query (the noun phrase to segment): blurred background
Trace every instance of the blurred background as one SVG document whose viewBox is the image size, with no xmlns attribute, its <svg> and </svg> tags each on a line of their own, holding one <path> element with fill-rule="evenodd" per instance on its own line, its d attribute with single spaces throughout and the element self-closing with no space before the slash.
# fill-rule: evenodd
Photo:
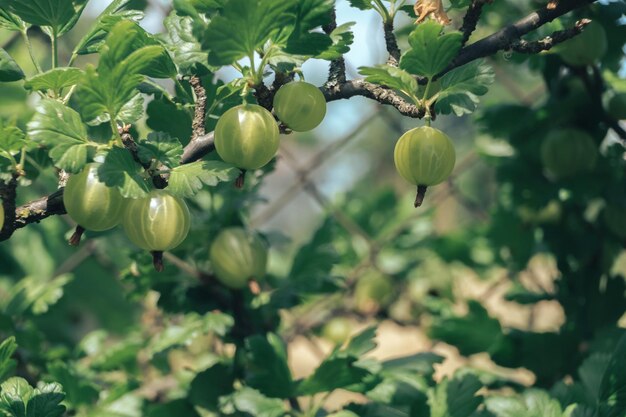
<svg viewBox="0 0 626 417">
<path fill-rule="evenodd" d="M 515 154 L 512 146 L 492 129 L 482 129 L 483 111 L 495 105 L 540 106 L 550 95 L 538 63 L 543 57 L 526 58 L 504 53 L 489 59 L 497 79 L 473 116 L 439 116 L 433 125 L 449 134 L 457 149 L 457 163 L 451 180 L 428 190 L 424 207 L 413 209 L 414 188 L 397 175 L 393 163 L 393 147 L 402 133 L 423 123 L 400 115 L 396 110 L 360 97 L 329 103 L 326 121 L 312 132 L 283 136 L 275 169 L 249 187 L 259 187 L 253 200 L 242 204 L 249 225 L 263 233 L 271 244 L 271 276 L 284 277 L 289 273 L 294 256 L 312 239 L 335 248 L 341 257 L 332 272 L 350 282 L 372 280 L 375 296 L 356 294 L 343 308 L 341 296 L 327 296 L 327 307 L 312 299 L 315 308 L 304 306 L 283 314 L 283 329 L 290 344 L 290 358 L 296 378 L 308 375 L 334 345 L 328 338 L 319 337 L 330 317 L 345 316 L 352 333 L 374 321 L 381 322 L 375 355 L 384 359 L 432 349 L 448 358 L 438 370 L 440 376 L 471 362 L 473 366 L 503 375 L 522 384 L 534 383 L 535 375 L 527 370 L 496 367 L 487 353 L 464 357 L 451 345 L 431 340 L 432 311 L 444 310 L 438 300 L 447 300 L 446 308 L 455 313 L 468 312 L 467 299 L 476 300 L 505 327 L 540 332 L 557 331 L 565 320 L 561 304 L 550 299 L 522 305 L 506 298 L 512 291 L 551 292 L 558 273 L 554 256 L 537 245 L 538 223 L 559 220 L 560 204 L 543 201 L 514 212 L 514 219 L 493 218 L 493 208 L 508 191 L 496 181 L 496 161 Z M 15 294 L 26 288 L 35 329 L 26 343 L 50 348 L 49 355 L 64 356 L 68 346 L 100 340 L 122 340 L 158 315 L 156 293 L 146 293 L 148 279 L 175 282 L 186 289 L 190 284 L 182 277 L 190 270 L 207 268 L 206 252 L 211 218 L 194 218 L 201 223 L 185 247 L 166 258 L 168 269 L 163 277 L 137 275 L 133 269 L 146 262 L 147 255 L 132 250 L 120 230 L 88 236 L 78 249 L 69 247 L 66 242 L 73 229 L 70 219 L 63 215 L 20 230 L 8 241 L 0 243 L 0 303 L 13 312 L 26 307 L 15 305 Z M 346 0 L 337 1 L 337 22 L 354 22 L 355 41 L 346 57 L 348 78 L 358 78 L 358 67 L 380 64 L 387 60 L 380 16 L 351 8 Z M 488 7 L 472 39 L 478 39 L 533 10 L 535 2 L 517 1 Z M 0 89 L 0 116 L 24 125 L 30 118 L 34 95 L 28 98 L 20 85 L 1 84 Z M 167 0 L 137 1 L 132 5 L 147 12 L 141 25 L 154 34 L 164 32 L 163 21 L 171 6 Z M 66 63 L 77 40 L 108 1 L 92 0 L 77 27 L 62 40 L 60 61 Z M 20 189 L 19 204 L 55 191 L 57 180 L 52 169 L 45 169 L 31 187 Z M 27 50 L 16 34 L 0 29 L 0 43 L 28 73 L 33 73 Z M 319 86 L 326 82 L 328 63 L 311 59 L 303 68 L 306 80 Z M 400 44 L 404 48 L 413 20 L 402 13 L 396 23 Z M 48 61 L 46 37 L 31 33 L 35 54 Z M 212 207 L 216 197 L 206 190 L 193 203 L 198 209 Z M 176 350 L 169 352 L 170 366 L 182 369 L 187 362 Z M 225 83 L 237 76 L 234 71 L 224 70 L 215 75 Z M 507 255 L 517 240 L 525 254 L 521 257 Z M 618 257 L 612 268 L 624 272 L 624 257 Z M 79 67 L 98 58 L 92 55 L 76 60 Z M 452 13 L 453 27 L 459 27 L 462 14 Z M 138 131 L 145 135 L 151 122 L 144 120 Z M 608 132 L 603 144 L 608 147 L 616 139 Z M 499 236 L 487 233 L 497 221 Z M 333 239 L 323 237 L 332 229 Z M 132 346 L 125 345 L 132 357 Z"/>
</svg>

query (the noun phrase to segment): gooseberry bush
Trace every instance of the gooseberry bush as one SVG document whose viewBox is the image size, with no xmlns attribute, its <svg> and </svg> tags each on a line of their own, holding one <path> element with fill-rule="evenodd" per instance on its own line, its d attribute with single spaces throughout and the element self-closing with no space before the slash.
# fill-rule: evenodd
<svg viewBox="0 0 626 417">
<path fill-rule="evenodd" d="M 520 2 L 511 0 L 187 0 L 162 1 L 111 0 L 97 16 L 88 16 L 89 0 L 0 0 L 0 414 L 8 417 L 313 416 L 356 417 L 626 417 L 626 256 L 626 199 L 624 46 L 626 5 L 620 1 L 560 0 Z M 333 142 L 311 159 L 318 165 L 333 157 L 347 141 L 334 138 L 358 115 L 360 135 L 373 140 L 348 149 L 360 162 L 333 171 L 330 183 L 345 186 L 330 202 L 289 149 Z M 297 185 L 325 207 L 316 220 L 305 211 L 293 214 L 298 233 L 317 223 L 310 236 L 289 236 L 290 228 L 275 230 L 256 220 L 259 210 L 294 212 L 284 195 L 273 201 L 268 187 L 289 163 L 295 168 Z M 357 42 L 386 52 L 370 65 L 349 67 Z M 161 31 L 148 32 L 144 16 L 156 11 L 164 16 Z M 374 18 L 380 30 L 364 30 L 343 16 Z"/>
</svg>

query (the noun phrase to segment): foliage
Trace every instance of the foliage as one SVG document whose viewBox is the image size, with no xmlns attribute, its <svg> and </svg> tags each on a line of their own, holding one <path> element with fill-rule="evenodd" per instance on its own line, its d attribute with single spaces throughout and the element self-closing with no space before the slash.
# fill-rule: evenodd
<svg viewBox="0 0 626 417">
<path fill-rule="evenodd" d="M 543 6 L 535 2 L 450 1 L 445 10 L 462 29 L 429 19 L 415 26 L 413 5 L 404 0 L 350 0 L 342 5 L 357 17 L 377 12 L 391 59 L 358 68 L 360 79 L 346 79 L 345 63 L 355 37 L 354 22 L 337 22 L 341 3 L 330 0 L 173 0 L 163 20 L 164 33 L 152 34 L 141 25 L 147 1 L 114 0 L 97 16 L 86 16 L 87 0 L 0 1 L 0 204 L 5 214 L 0 239 L 0 415 L 9 417 L 310 416 L 471 417 L 626 417 L 626 274 L 623 266 L 626 187 L 624 144 L 626 133 L 608 103 L 626 93 L 623 75 L 626 7 L 622 2 L 568 2 L 574 10 L 530 33 L 500 28 Z M 332 172 L 332 185 L 344 184 L 343 192 L 330 202 L 312 179 L 311 171 L 336 155 L 347 142 L 337 142 L 313 157 L 308 168 L 294 161 L 292 149 L 319 144 L 350 120 L 338 107 L 329 106 L 319 137 L 310 133 L 277 140 L 275 132 L 293 133 L 272 106 L 275 93 L 322 61 L 330 67 L 328 81 L 316 93 L 311 114 L 323 115 L 321 103 L 360 95 L 442 128 L 439 132 L 458 162 L 452 176 L 431 172 L 441 155 L 413 146 L 404 150 L 413 170 L 438 177 L 417 185 L 444 183 L 427 194 L 424 207 L 415 214 L 389 174 L 394 142 L 377 140 L 414 131 L 415 123 L 383 112 L 369 121 L 358 102 L 362 141 L 348 149 L 359 162 Z M 128 234 L 151 254 L 132 245 L 119 229 L 89 234 L 79 249 L 67 248 L 62 194 L 67 175 L 77 174 L 94 161 L 99 180 L 128 200 L 124 224 Z M 252 232 L 266 202 L 272 215 L 283 208 L 285 196 L 267 203 L 265 185 L 293 164 L 297 187 L 325 207 L 311 237 L 285 236 L 288 230 Z M 575 67 L 562 59 L 559 49 L 528 55 L 520 45 L 543 47 L 566 32 L 571 37 L 581 30 L 573 22 L 589 17 L 605 30 L 607 49 L 593 64 Z M 554 132 L 581 132 L 588 141 L 576 156 L 586 168 L 557 177 L 545 163 L 545 144 Z M 434 345 L 393 359 L 379 359 L 385 327 L 392 323 L 428 337 Z M 295 345 L 312 343 L 319 359 L 304 376 L 294 370 Z M 561 135 L 550 156 L 568 156 L 570 137 Z M 307 93 L 290 93 L 284 112 L 294 112 Z M 463 365 L 447 371 L 449 351 L 441 345 L 453 346 Z M 333 407 L 329 397 L 346 392 L 360 399 Z M 227 229 L 241 232 L 222 247 L 212 248 Z M 155 208 L 146 197 L 157 194 L 173 202 Z M 322 341 L 333 322 L 342 325 L 333 341 Z M 311 222 L 304 210 L 294 221 L 303 231 Z M 256 109 L 243 124 L 237 108 Z M 252 145 L 264 154 L 247 165 Z M 559 320 L 540 322 L 549 307 Z M 540 96 L 524 95 L 539 86 Z"/>
</svg>

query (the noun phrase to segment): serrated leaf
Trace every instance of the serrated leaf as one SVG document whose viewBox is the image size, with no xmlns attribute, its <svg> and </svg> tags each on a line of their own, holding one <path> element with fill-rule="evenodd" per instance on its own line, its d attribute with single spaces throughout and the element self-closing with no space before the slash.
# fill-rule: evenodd
<svg viewBox="0 0 626 417">
<path fill-rule="evenodd" d="M 52 69 L 44 73 L 38 74 L 27 80 L 24 84 L 24 88 L 33 91 L 44 91 L 51 90 L 57 92 L 61 91 L 64 88 L 73 86 L 77 84 L 83 76 L 84 72 L 77 68 L 69 67 L 67 68 L 60 68 Z"/>
<path fill-rule="evenodd" d="M 3 152 L 13 155 L 19 152 L 26 144 L 25 135 L 18 127 L 9 125 L 5 125 L 1 119 L 0 122 L 0 155 Z"/>
<path fill-rule="evenodd" d="M 18 81 L 24 78 L 25 76 L 22 70 L 19 66 L 9 54 L 2 48 L 0 48 L 0 82 L 11 82 Z"/>
<path fill-rule="evenodd" d="M 457 54 L 462 45 L 462 34 L 459 32 L 453 32 L 442 34 L 443 25 L 431 20 L 417 26 L 409 36 L 409 44 L 411 47 L 401 58 L 400 67 L 410 73 L 431 78 L 446 68 L 447 66 Z"/>
<path fill-rule="evenodd" d="M 309 56 L 315 56 L 321 54 L 334 44 L 330 36 L 324 33 L 316 32 L 311 32 L 315 29 L 328 23 L 330 19 L 330 14 L 333 9 L 334 1 L 330 0 L 300 0 L 295 7 L 296 23 L 286 41 L 285 52 L 291 54 Z"/>
<path fill-rule="evenodd" d="M 49 27 L 48 33 L 56 36 L 60 36 L 72 29 L 75 24 L 82 13 L 87 4 L 87 0 L 31 0 L 27 1 L 19 0 L 5 0 L 8 9 L 26 22 L 38 26 Z"/>
<path fill-rule="evenodd" d="M 260 417 L 283 417 L 287 414 L 283 400 L 267 398 L 257 391 L 250 388 L 244 387 L 236 392 L 228 398 L 236 410 L 251 416 Z"/>
<path fill-rule="evenodd" d="M 20 377 L 11 377 L 0 385 L 0 412 L 2 412 L 8 417 L 26 417 L 26 403 L 33 393 L 33 389 L 26 380 Z"/>
<path fill-rule="evenodd" d="M 208 313 L 203 316 L 195 314 L 186 314 L 181 323 L 168 326 L 164 331 L 154 337 L 149 343 L 148 349 L 151 355 L 159 353 L 176 346 L 187 345 L 193 341 L 196 337 L 209 333 L 213 333 L 222 336 L 233 326 L 234 322 L 232 317 L 226 314 L 220 313 Z"/>
<path fill-rule="evenodd" d="M 455 69 L 447 73 L 440 79 L 441 85 L 441 89 L 437 96 L 437 100 L 435 104 L 436 111 L 440 113 L 447 114 L 453 112 L 458 116 L 470 113 L 474 111 L 479 101 L 478 97 L 488 93 L 488 86 L 494 82 L 494 74 L 492 68 L 479 61 L 475 61 Z"/>
<path fill-rule="evenodd" d="M 148 135 L 147 139 L 139 142 L 138 147 L 139 158 L 144 162 L 148 163 L 155 160 L 170 168 L 174 167 L 179 165 L 183 152 L 183 147 L 179 140 L 170 136 L 168 133 L 162 132 L 152 132 Z"/>
<path fill-rule="evenodd" d="M 18 347 L 14 335 L 4 340 L 0 345 L 0 380 L 4 380 L 7 375 L 15 369 L 17 363 L 12 357 Z"/>
<path fill-rule="evenodd" d="M 143 15 L 142 11 L 132 10 L 123 10 L 132 0 L 113 0 L 91 25 L 91 29 L 79 42 L 75 48 L 74 54 L 87 54 L 96 53 L 104 43 L 108 34 L 115 25 L 124 20 L 133 21 L 138 21 L 142 19 Z"/>
<path fill-rule="evenodd" d="M 171 136 L 187 143 L 192 134 L 192 118 L 188 110 L 176 104 L 164 97 L 160 97 L 150 101 L 146 109 L 147 118 L 146 123 L 148 127 L 155 131 L 167 132 Z"/>
<path fill-rule="evenodd" d="M 65 413 L 66 407 L 60 404 L 65 398 L 62 388 L 58 383 L 39 383 L 32 396 L 27 403 L 27 417 L 60 417 Z"/>
<path fill-rule="evenodd" d="M 546 392 L 536 389 L 527 390 L 521 397 L 488 397 L 485 402 L 488 410 L 497 417 L 568 417 L 568 414 L 563 411 L 560 404 L 557 400 L 551 398 Z"/>
<path fill-rule="evenodd" d="M 211 410 L 216 410 L 218 405 L 219 398 L 232 392 L 234 387 L 235 378 L 232 367 L 221 363 L 217 363 L 209 368 L 197 374 L 191 383 L 189 391 L 189 399 L 192 404 Z"/>
<path fill-rule="evenodd" d="M 354 35 L 351 29 L 355 22 L 348 22 L 338 26 L 338 27 L 331 32 L 330 37 L 332 41 L 332 45 L 325 51 L 319 54 L 316 58 L 327 60 L 332 60 L 337 59 L 348 52 L 349 52 L 354 39 Z"/>
<path fill-rule="evenodd" d="M 9 295 L 4 302 L 3 309 L 4 313 L 8 315 L 24 315 L 27 311 L 34 315 L 39 315 L 47 312 L 50 306 L 54 305 L 60 300 L 64 293 L 64 288 L 74 277 L 70 274 L 64 274 L 48 280 L 44 280 L 34 277 L 30 277 L 24 278 L 11 288 Z"/>
<path fill-rule="evenodd" d="M 415 97 L 418 87 L 417 82 L 412 75 L 401 69 L 387 65 L 382 65 L 375 67 L 360 67 L 359 70 L 360 74 L 364 75 L 366 81 L 376 84 L 385 86 L 402 92 L 409 97 Z"/>
<path fill-rule="evenodd" d="M 226 3 L 220 15 L 214 17 L 209 24 L 202 45 L 209 50 L 209 64 L 216 66 L 229 65 L 244 57 L 251 55 L 258 49 L 262 47 L 271 36 L 293 21 L 295 17 L 293 11 L 294 0 L 231 0 Z"/>
<path fill-rule="evenodd" d="M 202 188 L 203 184 L 210 186 L 214 186 L 221 182 L 226 182 L 235 180 L 240 173 L 238 169 L 229 164 L 219 161 L 196 161 L 196 162 L 182 165 L 172 169 L 168 183 L 168 190 L 174 194 L 183 197 L 188 197 L 192 196 Z"/>
<path fill-rule="evenodd" d="M 277 398 L 288 398 L 292 396 L 294 388 L 291 373 L 287 361 L 287 354 L 282 341 L 277 335 L 269 333 L 266 337 L 258 336 L 253 336 L 246 339 L 246 347 L 248 363 L 247 376 L 247 382 L 253 388 L 257 389 L 266 396 Z"/>
<path fill-rule="evenodd" d="M 77 112 L 57 101 L 51 100 L 43 100 L 38 106 L 32 119 L 28 124 L 28 135 L 34 141 L 50 148 L 49 154 L 57 166 L 72 173 L 79 172 L 87 162 L 89 153 L 93 147 L 87 137 L 87 130 Z"/>
<path fill-rule="evenodd" d="M 208 53 L 203 51 L 199 40 L 193 34 L 193 28 L 194 22 L 192 18 L 187 16 L 179 16 L 172 12 L 165 20 L 164 23 L 168 33 L 167 43 L 168 49 L 172 54 L 173 59 L 181 74 L 186 75 L 198 74 L 198 67 L 206 66 L 208 63 Z"/>
<path fill-rule="evenodd" d="M 482 402 L 483 397 L 476 394 L 478 390 L 482 388 L 482 385 L 477 377 L 471 374 L 466 374 L 461 377 L 456 377 L 452 379 L 445 379 L 436 386 L 433 390 L 429 392 L 428 399 L 431 412 L 431 417 L 470 417 L 477 409 Z"/>
<path fill-rule="evenodd" d="M 117 187 L 124 198 L 139 198 L 145 196 L 150 189 L 145 179 L 141 174 L 141 167 L 136 163 L 128 150 L 114 146 L 107 154 L 103 163 L 98 169 L 98 176 L 100 180 L 110 187 Z"/>
<path fill-rule="evenodd" d="M 352 7 L 362 10 L 368 10 L 374 8 L 373 4 L 373 0 L 348 0 L 348 1 Z"/>
</svg>

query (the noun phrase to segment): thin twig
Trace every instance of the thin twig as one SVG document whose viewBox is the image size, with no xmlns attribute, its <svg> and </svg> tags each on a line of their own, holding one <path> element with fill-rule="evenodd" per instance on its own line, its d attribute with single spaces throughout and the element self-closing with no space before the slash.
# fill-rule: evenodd
<svg viewBox="0 0 626 417">
<path fill-rule="evenodd" d="M 588 19 L 581 19 L 572 27 L 567 29 L 553 32 L 551 35 L 536 41 L 519 40 L 513 43 L 510 48 L 515 52 L 527 54 L 534 54 L 548 50 L 560 43 L 572 38 L 582 32 L 585 26 L 592 22 Z"/>
</svg>

